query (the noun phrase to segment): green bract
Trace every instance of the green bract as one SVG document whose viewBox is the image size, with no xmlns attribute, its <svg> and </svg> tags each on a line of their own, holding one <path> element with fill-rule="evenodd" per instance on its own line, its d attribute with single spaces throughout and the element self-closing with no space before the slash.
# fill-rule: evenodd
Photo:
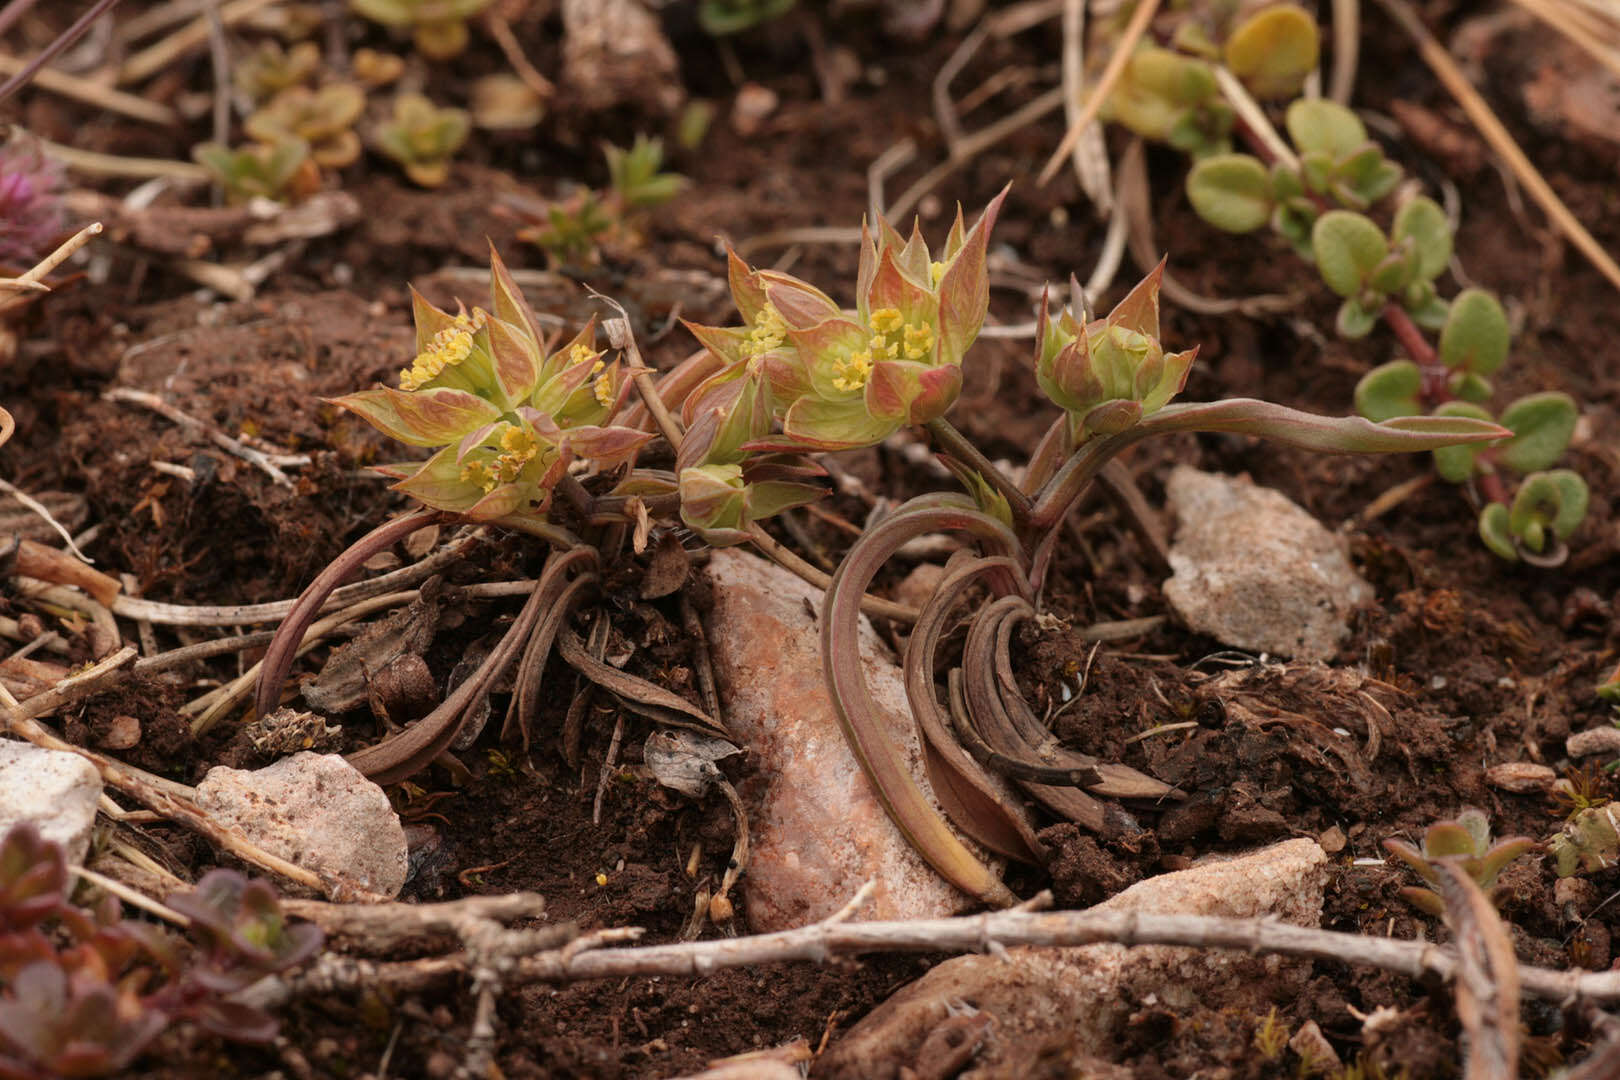
<svg viewBox="0 0 1620 1080">
<path fill-rule="evenodd" d="M 1049 319 L 1044 299 L 1038 329 L 1034 370 L 1042 391 L 1069 414 L 1070 437 L 1076 444 L 1092 436 L 1123 431 L 1166 406 L 1183 387 L 1198 348 L 1167 354 L 1159 341 L 1159 291 L 1164 268 L 1163 261 L 1127 295 L 1103 321 L 1081 322 L 1066 307 L 1055 321 Z"/>
<path fill-rule="evenodd" d="M 698 7 L 698 22 L 706 32 L 715 36 L 723 36 L 741 32 L 761 23 L 780 17 L 795 6 L 796 0 L 701 0 Z"/>
<path fill-rule="evenodd" d="M 334 403 L 357 414 L 389 436 L 415 446 L 441 448 L 428 461 L 381 467 L 380 471 L 401 478 L 396 488 L 435 508 L 461 513 L 477 521 L 512 515 L 542 516 L 550 503 L 552 488 L 576 456 L 611 465 L 631 457 L 652 435 L 608 423 L 623 404 L 629 388 L 617 359 L 609 363 L 595 346 L 593 324 L 549 356 L 542 347 L 537 320 L 497 254 L 491 250 L 492 311 L 447 313 L 413 292 L 418 353 L 411 366 L 401 371 L 398 389 L 385 386 L 336 399 Z"/>
</svg>

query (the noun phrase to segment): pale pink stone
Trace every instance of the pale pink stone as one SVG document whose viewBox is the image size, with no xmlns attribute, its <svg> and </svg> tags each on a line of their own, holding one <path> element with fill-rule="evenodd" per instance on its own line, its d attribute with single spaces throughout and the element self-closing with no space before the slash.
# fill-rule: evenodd
<svg viewBox="0 0 1620 1080">
<path fill-rule="evenodd" d="M 886 813 L 846 743 L 824 685 L 818 627 L 805 602 L 820 607 L 823 593 L 770 563 L 734 549 L 716 550 L 704 572 L 714 593 L 707 626 L 726 722 L 736 740 L 759 757 L 759 773 L 742 788 L 751 811 L 753 851 L 742 881 L 750 925 L 757 933 L 789 928 L 822 919 L 840 909 L 869 878 L 877 881 L 877 892 L 855 917 L 867 920 L 938 917 L 969 909 L 975 902 L 946 882 L 914 851 Z M 921 746 L 906 700 L 900 671 L 863 618 L 861 637 L 868 681 L 912 772 L 933 799 L 920 760 Z"/>
</svg>

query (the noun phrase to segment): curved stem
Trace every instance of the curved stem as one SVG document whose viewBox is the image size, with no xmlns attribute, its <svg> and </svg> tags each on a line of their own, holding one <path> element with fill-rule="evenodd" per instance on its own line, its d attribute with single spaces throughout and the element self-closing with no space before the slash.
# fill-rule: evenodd
<svg viewBox="0 0 1620 1080">
<path fill-rule="evenodd" d="M 990 850 L 1029 863 L 1044 858 L 1044 851 L 1022 806 L 1007 799 L 983 767 L 950 733 L 951 723 L 939 705 L 935 685 L 935 652 L 947 621 L 964 593 L 979 579 L 996 571 L 1017 572 L 1016 562 L 1006 557 L 978 558 L 961 553 L 950 561 L 944 576 L 925 605 L 906 645 L 903 670 L 908 700 L 924 741 L 924 761 L 935 794 L 949 817 L 962 830 Z"/>
<path fill-rule="evenodd" d="M 515 622 L 477 669 L 424 719 L 374 745 L 346 756 L 348 762 L 379 785 L 400 782 L 426 767 L 447 748 L 459 730 L 467 709 L 517 655 L 543 614 L 551 608 L 569 585 L 568 571 L 580 563 L 594 567 L 599 557 L 593 547 L 579 547 L 568 552 L 553 554 Z"/>
<path fill-rule="evenodd" d="M 418 510 L 377 527 L 357 541 L 324 568 L 299 597 L 276 631 L 263 659 L 260 679 L 255 700 L 254 717 L 258 718 L 275 707 L 305 631 L 317 615 L 328 596 L 349 577 L 358 572 L 367 558 L 440 518 L 438 511 Z"/>
<path fill-rule="evenodd" d="M 1050 479 L 1061 463 L 1063 454 L 1068 441 L 1068 418 L 1066 413 L 1056 418 L 1038 444 L 1027 465 L 1024 486 L 1026 492 L 1038 492 Z"/>
<path fill-rule="evenodd" d="M 1031 506 L 1029 496 L 1014 483 L 970 441 L 943 416 L 927 422 L 924 426 L 936 440 L 940 447 L 963 464 L 977 472 L 1007 500 L 1012 514 L 1015 528 L 1022 529 L 1028 522 Z"/>
<path fill-rule="evenodd" d="M 1018 539 L 1000 522 L 961 501 L 953 504 L 935 498 L 913 509 L 904 508 L 876 526 L 852 547 L 832 579 L 821 614 L 821 640 L 825 679 L 846 739 L 889 815 L 917 851 L 949 882 L 985 902 L 1005 907 L 1017 900 L 1010 891 L 959 839 L 926 798 L 888 734 L 885 722 L 867 683 L 860 654 L 858 621 L 861 596 L 885 561 L 910 538 L 932 531 L 964 530 L 1004 554 L 1022 558 Z M 1020 590 L 1027 596 L 1027 583 L 1019 581 Z"/>
<path fill-rule="evenodd" d="M 508 515 L 490 520 L 488 524 L 524 533 L 545 541 L 555 547 L 565 551 L 580 545 L 580 540 L 570 531 L 562 526 L 549 522 L 522 515 Z"/>
</svg>

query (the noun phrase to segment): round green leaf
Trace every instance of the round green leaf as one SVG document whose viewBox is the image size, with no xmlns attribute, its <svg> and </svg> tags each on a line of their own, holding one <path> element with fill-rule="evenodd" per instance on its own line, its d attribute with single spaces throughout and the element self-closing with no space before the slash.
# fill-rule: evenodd
<svg viewBox="0 0 1620 1080">
<path fill-rule="evenodd" d="M 1245 21 L 1229 37 L 1225 46 L 1226 65 L 1257 97 L 1279 99 L 1297 95 L 1305 78 L 1317 65 L 1320 47 L 1318 30 L 1314 18 L 1298 5 L 1287 3 L 1266 8 Z"/>
<path fill-rule="evenodd" d="M 1396 213 L 1391 232 L 1391 239 L 1397 241 L 1410 236 L 1418 256 L 1418 277 L 1422 280 L 1431 281 L 1445 271 L 1449 264 L 1453 248 L 1452 233 L 1444 211 L 1436 202 L 1424 196 L 1418 196 L 1405 203 Z"/>
<path fill-rule="evenodd" d="M 1335 196 L 1358 208 L 1375 202 L 1391 191 L 1399 181 L 1402 174 L 1402 168 L 1386 159 L 1378 145 L 1369 142 L 1336 164 L 1333 188 Z"/>
<path fill-rule="evenodd" d="M 1514 437 L 1501 445 L 1500 458 L 1507 465 L 1522 472 L 1530 472 L 1550 467 L 1563 452 L 1571 438 L 1578 415 L 1578 408 L 1570 396 L 1560 392 L 1546 392 L 1524 396 L 1511 404 L 1503 411 L 1501 423 L 1514 432 Z"/>
<path fill-rule="evenodd" d="M 1491 551 L 1507 561 L 1514 562 L 1518 561 L 1517 547 L 1509 531 L 1509 512 L 1507 507 L 1501 503 L 1491 502 L 1484 507 L 1479 515 L 1478 526 L 1481 539 Z"/>
<path fill-rule="evenodd" d="M 1379 228 L 1369 219 L 1359 214 L 1342 210 L 1331 210 L 1319 217 L 1312 231 L 1312 245 L 1316 263 L 1325 282 L 1340 296 L 1351 297 L 1361 292 L 1371 274 L 1389 253 L 1388 244 Z"/>
<path fill-rule="evenodd" d="M 1507 357 L 1511 337 L 1506 315 L 1500 304 L 1493 295 L 1481 289 L 1472 288 L 1463 291 L 1452 301 L 1450 313 L 1442 332 L 1439 347 L 1439 358 L 1446 367 L 1488 375 L 1497 370 Z"/>
<path fill-rule="evenodd" d="M 1433 453 L 1436 470 L 1442 478 L 1451 483 L 1458 484 L 1466 482 L 1472 474 L 1480 444 L 1462 444 L 1436 449 Z M 1433 415 L 1442 416 L 1465 416 L 1487 421 L 1494 420 L 1487 410 L 1468 402 L 1453 401 L 1444 403 L 1435 409 Z"/>
<path fill-rule="evenodd" d="M 1291 140 L 1301 155 L 1317 151 L 1325 152 L 1330 159 L 1337 160 L 1350 154 L 1367 141 L 1367 131 L 1359 118 L 1346 107 L 1325 99 L 1300 99 L 1291 104 L 1287 110 L 1285 122 Z"/>
<path fill-rule="evenodd" d="M 1251 232 L 1266 224 L 1272 213 L 1271 180 L 1263 164 L 1251 155 L 1231 153 L 1206 157 L 1194 166 L 1187 179 L 1187 192 L 1192 205 L 1201 218 L 1224 231 L 1239 233 Z"/>
<path fill-rule="evenodd" d="M 1357 298 L 1352 297 L 1345 300 L 1339 309 L 1336 320 L 1336 328 L 1341 337 L 1353 340 L 1366 336 L 1376 324 L 1379 316 L 1379 310 L 1376 306 L 1370 309 L 1363 306 Z"/>
<path fill-rule="evenodd" d="M 1412 280 L 1418 269 L 1418 258 L 1411 241 L 1402 241 L 1378 265 L 1369 276 L 1369 284 L 1372 289 L 1383 294 L 1402 292 Z"/>
<path fill-rule="evenodd" d="M 1572 470 L 1561 469 L 1534 473 L 1526 477 L 1515 497 L 1508 519 L 1509 529 L 1513 535 L 1522 537 L 1531 550 L 1540 552 L 1544 544 L 1544 530 L 1550 527 L 1558 539 L 1566 539 L 1584 519 L 1589 504 L 1589 490 L 1583 478 Z"/>
<path fill-rule="evenodd" d="M 1358 383 L 1354 393 L 1355 410 L 1362 416 L 1374 422 L 1381 422 L 1398 417 L 1419 415 L 1422 411 L 1418 399 L 1422 379 L 1421 372 L 1416 364 L 1408 360 L 1397 360 L 1380 366 L 1367 373 Z"/>
</svg>

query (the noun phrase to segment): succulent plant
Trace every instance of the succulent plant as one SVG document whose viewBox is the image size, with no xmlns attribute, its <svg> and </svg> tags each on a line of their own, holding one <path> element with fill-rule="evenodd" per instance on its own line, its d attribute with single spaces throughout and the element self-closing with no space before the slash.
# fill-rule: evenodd
<svg viewBox="0 0 1620 1080">
<path fill-rule="evenodd" d="M 698 11 L 699 23 L 706 32 L 715 36 L 723 36 L 742 32 L 759 24 L 781 17 L 795 6 L 797 0 L 700 0 Z"/>
<path fill-rule="evenodd" d="M 546 353 L 537 320 L 497 253 L 491 251 L 493 311 L 446 313 L 413 292 L 418 355 L 400 374 L 398 389 L 384 386 L 339 398 L 334 403 L 357 414 L 384 433 L 410 445 L 440 449 L 426 462 L 382 467 L 382 471 L 401 480 L 395 487 L 430 506 L 485 520 L 511 515 L 543 516 L 551 501 L 552 489 L 576 456 L 609 463 L 626 460 L 652 436 L 609 423 L 627 396 L 629 384 L 617 360 L 608 361 L 596 346 L 593 324 L 555 351 Z"/>
<path fill-rule="evenodd" d="M 327 168 L 342 168 L 358 160 L 362 145 L 353 128 L 365 107 L 364 93 L 351 83 L 333 83 L 314 90 L 301 86 L 294 86 L 281 91 L 267 104 L 248 118 L 244 126 L 248 135 L 265 144 L 274 145 L 293 138 L 302 139 L 309 147 L 310 158 L 318 165 Z"/>
<path fill-rule="evenodd" d="M 266 102 L 283 91 L 312 82 L 321 70 L 322 62 L 319 47 L 312 42 L 301 42 L 286 50 L 275 40 L 266 40 L 258 45 L 250 54 L 237 62 L 233 71 L 233 82 L 256 103 Z"/>
<path fill-rule="evenodd" d="M 412 30 L 414 43 L 418 52 L 429 59 L 444 60 L 460 55 L 466 48 L 469 38 L 466 21 L 490 6 L 493 0 L 350 0 L 350 7 L 358 14 L 386 26 Z"/>
<path fill-rule="evenodd" d="M 647 211 L 669 201 L 689 183 L 679 174 L 663 171 L 663 141 L 638 134 L 631 148 L 625 149 L 604 143 L 603 150 L 611 176 L 608 188 L 600 192 L 585 188 L 544 207 L 542 214 L 520 210 L 532 222 L 519 231 L 519 237 L 541 248 L 558 266 L 588 266 L 600 261 L 600 247 L 610 241 L 632 246 L 640 239 L 637 227 Z"/>
<path fill-rule="evenodd" d="M 64 180 L 61 165 L 47 156 L 37 141 L 25 136 L 14 136 L 0 150 L 0 261 L 30 264 L 47 249 L 64 226 L 63 198 Z"/>
<path fill-rule="evenodd" d="M 1456 819 L 1434 823 L 1425 830 L 1421 849 L 1399 839 L 1385 839 L 1384 847 L 1416 872 L 1429 884 L 1438 887 L 1441 877 L 1434 863 L 1440 860 L 1456 860 L 1487 896 L 1491 896 L 1500 872 L 1515 859 L 1537 848 L 1535 841 L 1525 837 L 1504 838 L 1492 843 L 1489 820 L 1481 810 L 1469 808 L 1459 813 Z M 1423 911 L 1437 917 L 1443 916 L 1445 908 L 1441 895 L 1431 888 L 1404 887 L 1399 895 Z"/>
<path fill-rule="evenodd" d="M 424 187 L 438 187 L 448 179 L 451 160 L 465 142 L 470 130 L 470 118 L 465 111 L 451 107 L 439 108 L 420 94 L 402 93 L 396 98 L 393 119 L 377 131 L 377 143 L 382 152 L 400 164 L 412 181 Z"/>
<path fill-rule="evenodd" d="M 309 145 L 300 138 L 287 137 L 270 144 L 256 143 L 233 149 L 214 143 L 201 144 L 193 149 L 193 157 L 208 170 L 223 188 L 230 204 L 242 204 L 254 198 L 265 198 L 280 202 L 290 202 L 314 192 L 319 186 L 319 169 L 311 159 Z"/>
<path fill-rule="evenodd" d="M 629 150 L 607 144 L 603 148 L 610 174 L 610 188 L 621 212 L 625 213 L 653 208 L 665 204 L 689 184 L 681 174 L 661 171 L 664 158 L 662 140 L 638 134 Z"/>
<path fill-rule="evenodd" d="M 124 921 L 112 896 L 96 911 L 81 910 L 68 900 L 66 862 L 59 845 L 42 840 L 31 822 L 13 827 L 0 842 L 0 1077 L 100 1077 L 125 1070 L 160 1032 L 177 1021 L 193 1021 L 224 1037 L 245 1041 L 270 1041 L 278 1031 L 274 1017 L 225 997 L 265 976 L 304 962 L 322 946 L 322 932 L 312 924 L 287 925 L 273 888 L 230 870 L 213 870 L 190 892 L 169 896 L 168 906 L 189 916 L 199 947 L 185 955 L 168 936 L 150 924 Z"/>
</svg>

